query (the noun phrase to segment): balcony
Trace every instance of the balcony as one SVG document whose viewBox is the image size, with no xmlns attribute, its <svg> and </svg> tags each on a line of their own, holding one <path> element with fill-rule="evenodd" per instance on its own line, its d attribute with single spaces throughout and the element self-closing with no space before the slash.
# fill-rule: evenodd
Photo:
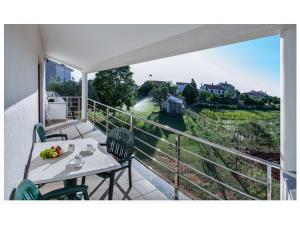
<svg viewBox="0 0 300 225">
<path fill-rule="evenodd" d="M 64 25 L 14 25 L 5 25 L 5 71 L 4 138 L 5 184 L 4 191 L 5 199 L 11 199 L 14 190 L 24 177 L 24 171 L 33 145 L 32 138 L 33 128 L 36 123 L 50 121 L 49 131 L 64 129 L 51 113 L 47 115 L 45 100 L 45 58 L 52 59 L 79 70 L 82 74 L 81 81 L 82 86 L 81 99 L 76 107 L 74 100 L 65 99 L 59 111 L 63 116 L 64 123 L 70 128 L 73 122 L 80 120 L 85 124 L 92 125 L 98 133 L 105 136 L 113 127 L 125 127 L 133 131 L 136 143 L 135 148 L 136 160 L 135 164 L 158 175 L 162 181 L 169 184 L 169 195 L 159 189 L 168 199 L 180 199 L 181 192 L 193 199 L 293 199 L 296 188 L 296 53 L 296 26 L 283 24 L 238 24 L 166 25 Z M 281 58 L 280 62 L 282 83 L 281 90 L 280 147 L 281 165 L 266 161 L 217 144 L 146 119 L 137 117 L 128 112 L 88 99 L 88 84 L 87 75 L 94 72 L 148 61 L 240 42 L 276 34 L 281 36 Z M 149 176 L 136 169 L 135 170 L 148 181 L 152 181 Z M 83 130 L 76 138 L 84 136 L 90 129 Z M 115 39 L 109 37 L 128 37 Z M 141 197 L 146 193 L 140 193 Z"/>
<path fill-rule="evenodd" d="M 188 199 L 242 199 L 246 200 L 273 199 L 279 199 L 279 181 L 280 165 L 219 145 L 144 118 L 140 118 L 128 112 L 105 105 L 88 98 L 87 105 L 88 122 L 80 122 L 76 120 L 69 120 L 59 124 L 53 125 L 47 128 L 49 133 L 66 133 L 70 139 L 83 138 L 93 138 L 99 142 L 105 142 L 107 132 L 116 127 L 123 127 L 135 132 L 135 159 L 133 165 L 134 170 L 133 174 L 134 180 L 132 191 L 128 189 L 128 182 L 126 172 L 118 174 L 114 196 L 115 199 Z M 107 181 L 102 180 L 96 176 L 92 176 L 87 179 L 90 193 L 92 199 L 107 199 Z M 73 101 L 69 101 L 66 113 L 67 117 L 74 119 L 79 109 L 77 105 L 80 97 L 72 97 Z M 52 184 L 41 188 L 48 191 Z M 57 183 L 54 188 L 63 184 Z M 61 97 L 67 99 L 69 97 Z"/>
</svg>

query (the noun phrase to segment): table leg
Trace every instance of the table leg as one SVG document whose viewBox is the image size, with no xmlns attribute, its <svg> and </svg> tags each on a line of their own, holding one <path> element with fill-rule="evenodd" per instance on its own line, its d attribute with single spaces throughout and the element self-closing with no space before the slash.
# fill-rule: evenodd
<svg viewBox="0 0 300 225">
<path fill-rule="evenodd" d="M 70 187 L 78 186 L 77 185 L 77 179 L 75 178 L 73 179 L 65 180 L 64 182 L 64 186 L 65 188 Z M 76 194 L 70 194 L 67 196 L 69 200 L 71 200 L 75 199 L 79 197 L 78 194 L 78 193 Z"/>
<path fill-rule="evenodd" d="M 113 191 L 114 183 L 115 171 L 111 171 L 110 175 L 109 190 L 108 200 L 113 200 Z"/>
</svg>

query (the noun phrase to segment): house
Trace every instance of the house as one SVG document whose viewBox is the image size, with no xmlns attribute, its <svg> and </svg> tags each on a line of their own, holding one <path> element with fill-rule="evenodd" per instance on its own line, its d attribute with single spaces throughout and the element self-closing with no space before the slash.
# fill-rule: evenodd
<svg viewBox="0 0 300 225">
<path fill-rule="evenodd" d="M 260 100 L 270 97 L 267 93 L 266 95 L 266 92 L 261 91 L 257 91 L 251 90 L 250 92 L 246 92 L 242 94 L 247 94 L 250 98 L 258 100 Z"/>
<path fill-rule="evenodd" d="M 48 59 L 47 58 L 45 67 L 46 77 L 46 89 L 48 89 L 49 85 L 52 80 L 54 80 L 57 82 L 63 82 L 70 81 L 71 79 L 71 74 L 73 71 L 74 70 L 70 68 L 65 66 L 64 64 L 60 64 Z"/>
<path fill-rule="evenodd" d="M 165 103 L 166 110 L 168 114 L 177 115 L 182 115 L 183 111 L 183 100 L 180 99 L 175 97 L 176 96 L 170 95 L 167 99 Z"/>
<path fill-rule="evenodd" d="M 202 85 L 201 83 L 201 86 L 199 90 L 201 92 L 206 92 L 218 95 L 224 95 L 224 94 L 226 90 L 225 88 L 219 85 L 214 85 L 213 82 L 210 86 L 210 84 L 206 84 Z"/>
<path fill-rule="evenodd" d="M 155 86 L 159 86 L 164 83 L 166 83 L 166 81 L 152 80 L 151 80 L 154 84 Z"/>
<path fill-rule="evenodd" d="M 182 93 L 184 89 L 186 86 L 187 85 L 190 83 L 178 82 L 176 82 L 176 84 L 178 87 L 178 92 L 181 93 Z"/>
<path fill-rule="evenodd" d="M 236 98 L 236 94 L 237 90 L 234 86 L 230 84 L 225 81 L 226 82 L 221 82 L 215 85 L 212 82 L 211 86 L 210 84 L 206 84 L 202 85 L 201 83 L 201 86 L 199 90 L 199 92 L 204 91 L 214 94 L 219 95 L 231 94 L 229 95 L 233 98 Z"/>
</svg>

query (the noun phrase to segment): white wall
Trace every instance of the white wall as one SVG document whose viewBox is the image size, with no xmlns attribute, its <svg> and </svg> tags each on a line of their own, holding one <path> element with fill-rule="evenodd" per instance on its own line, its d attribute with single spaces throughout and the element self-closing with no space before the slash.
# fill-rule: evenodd
<svg viewBox="0 0 300 225">
<path fill-rule="evenodd" d="M 25 166 L 28 159 L 32 144 L 32 137 L 34 124 L 38 123 L 38 63 L 43 63 L 44 52 L 38 25 L 5 25 L 4 30 L 4 81 L 5 86 L 4 129 L 5 142 L 4 146 L 5 166 L 4 195 L 5 199 L 8 199 L 12 191 L 23 178 Z"/>
</svg>

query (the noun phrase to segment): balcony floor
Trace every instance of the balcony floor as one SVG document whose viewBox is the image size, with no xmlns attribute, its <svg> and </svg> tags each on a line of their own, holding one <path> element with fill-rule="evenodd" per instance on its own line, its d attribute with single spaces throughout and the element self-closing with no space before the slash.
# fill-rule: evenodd
<svg viewBox="0 0 300 225">
<path fill-rule="evenodd" d="M 131 189 L 129 189 L 128 180 L 128 173 L 127 169 L 119 172 L 116 174 L 113 198 L 115 200 L 171 200 L 174 192 L 174 188 L 160 177 L 148 169 L 136 160 L 133 160 L 132 169 L 132 177 L 133 185 Z M 93 138 L 99 142 L 105 142 L 107 136 L 97 129 L 94 131 L 93 126 L 90 122 L 69 121 L 58 125 L 47 127 L 47 134 L 56 133 L 63 133 L 67 134 L 69 139 L 88 138 Z M 86 177 L 86 185 L 88 185 L 88 191 L 91 200 L 106 200 L 108 197 L 108 187 L 109 179 L 105 180 L 95 175 Z M 42 193 L 46 193 L 52 190 L 63 187 L 63 182 L 54 182 L 56 183 L 47 184 L 41 187 L 40 189 Z M 188 197 L 182 193 L 179 193 L 179 199 L 183 199 L 188 200 Z M 80 177 L 77 183 L 81 182 Z"/>
</svg>

